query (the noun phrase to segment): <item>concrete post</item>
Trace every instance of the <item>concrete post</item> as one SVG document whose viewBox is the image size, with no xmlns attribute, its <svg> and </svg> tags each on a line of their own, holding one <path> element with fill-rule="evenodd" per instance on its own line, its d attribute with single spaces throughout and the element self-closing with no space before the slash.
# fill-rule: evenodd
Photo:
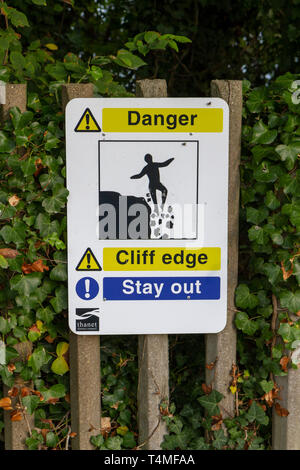
<svg viewBox="0 0 300 470">
<path fill-rule="evenodd" d="M 1 86 L 1 90 L 3 86 L 3 90 L 1 92 L 1 96 L 0 100 L 1 106 L 1 121 L 3 122 L 9 118 L 9 112 L 10 108 L 14 107 L 18 107 L 21 112 L 25 112 L 27 103 L 27 84 L 6 84 Z"/>
<path fill-rule="evenodd" d="M 34 417 L 30 415 L 26 416 L 27 422 L 23 419 L 20 421 L 11 422 L 9 410 L 4 412 L 5 434 L 5 450 L 26 450 L 25 440 L 29 435 L 29 429 L 34 428 Z M 9 110 L 13 107 L 18 107 L 22 113 L 26 111 L 27 97 L 27 84 L 2 84 L 0 92 L 1 114 L 1 122 L 4 123 L 9 117 Z M 15 348 L 20 356 L 11 362 L 21 361 L 26 362 L 27 360 L 27 356 L 32 352 L 32 344 L 29 342 L 24 342 L 16 345 Z M 31 386 L 31 384 L 24 381 L 17 375 L 15 373 L 15 385 L 20 391 L 23 386 Z M 19 397 L 11 398 L 13 407 L 17 404 Z M 4 385 L 4 396 L 7 396 L 9 388 Z"/>
<path fill-rule="evenodd" d="M 90 442 L 90 437 L 100 433 L 101 411 L 101 389 L 100 366 L 100 336 L 90 336 L 76 335 L 70 331 L 70 382 L 71 414 L 71 426 L 72 432 L 76 432 L 77 436 L 72 441 L 72 450 L 92 450 L 94 448 Z M 64 111 L 68 101 L 74 98 L 89 98 L 93 97 L 93 84 L 69 84 L 62 87 L 62 106 Z"/>
<path fill-rule="evenodd" d="M 279 395 L 281 399 L 279 403 L 281 407 L 287 409 L 289 414 L 286 418 L 278 415 L 273 406 L 272 425 L 272 446 L 273 450 L 300 450 L 300 370 L 290 369 L 287 376 L 280 377 L 276 375 L 275 380 L 280 389 Z"/>
<path fill-rule="evenodd" d="M 168 335 L 140 335 L 138 349 L 139 371 L 138 396 L 138 416 L 139 438 L 139 445 L 143 444 L 142 450 L 159 450 L 164 436 L 167 432 L 165 424 L 161 419 L 160 408 L 160 402 L 169 400 L 169 370 L 168 347 Z M 136 90 L 136 96 L 148 98 L 163 97 L 167 97 L 167 86 L 165 80 L 145 80 L 137 81 Z"/>
<path fill-rule="evenodd" d="M 5 450 L 26 450 L 25 440 L 30 437 L 30 433 L 34 426 L 34 415 L 30 415 L 26 414 L 26 418 L 23 417 L 21 421 L 11 421 L 10 412 L 8 411 L 4 411 L 4 423 L 5 445 Z M 32 352 L 32 343 L 28 341 L 16 344 L 14 347 L 19 354 L 19 357 L 11 361 L 12 363 L 20 361 L 26 363 L 28 357 Z M 15 397 L 11 397 L 12 407 L 15 408 L 16 404 L 19 404 L 21 388 L 26 387 L 32 388 L 32 381 L 26 382 L 17 374 L 15 374 L 15 380 L 14 385 L 18 390 L 18 395 Z M 9 387 L 4 386 L 4 396 L 8 396 Z"/>
<path fill-rule="evenodd" d="M 234 297 L 237 284 L 238 274 L 238 245 L 239 223 L 239 206 L 240 176 L 239 172 L 241 140 L 242 108 L 242 82 L 234 80 L 214 80 L 211 84 L 212 97 L 219 97 L 223 99 L 228 103 L 230 120 L 229 129 L 229 184 L 228 207 L 228 300 L 227 314 L 228 316 L 226 328 L 220 334 L 210 334 L 206 335 L 206 363 L 209 364 L 216 361 L 214 369 L 206 369 L 206 383 L 224 395 L 225 398 L 221 401 L 223 417 L 234 416 L 235 410 L 234 396 L 229 389 L 231 379 L 230 374 L 232 367 L 236 362 L 236 330 L 234 324 L 235 308 Z"/>
</svg>

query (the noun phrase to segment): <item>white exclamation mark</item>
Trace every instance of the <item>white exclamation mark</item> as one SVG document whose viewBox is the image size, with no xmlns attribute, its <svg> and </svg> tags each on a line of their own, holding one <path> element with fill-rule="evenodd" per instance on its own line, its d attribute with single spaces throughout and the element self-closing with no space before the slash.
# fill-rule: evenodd
<svg viewBox="0 0 300 470">
<path fill-rule="evenodd" d="M 87 279 L 85 281 L 85 290 L 86 290 L 85 294 L 85 298 L 88 298 L 86 299 L 90 298 L 90 292 L 89 294 L 90 286 L 90 281 L 91 280 Z"/>
</svg>

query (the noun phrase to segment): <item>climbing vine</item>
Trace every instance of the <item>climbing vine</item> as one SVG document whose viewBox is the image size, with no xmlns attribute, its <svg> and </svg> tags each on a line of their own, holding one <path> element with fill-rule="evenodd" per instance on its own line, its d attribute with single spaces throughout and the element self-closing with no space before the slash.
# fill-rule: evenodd
<svg viewBox="0 0 300 470">
<path fill-rule="evenodd" d="M 170 34 L 162 35 L 153 31 L 141 33 L 128 41 L 115 55 L 92 56 L 86 63 L 70 51 L 61 59 L 56 59 L 57 44 L 36 39 L 24 48 L 21 31 L 30 25 L 24 13 L 1 1 L 0 11 L 4 26 L 0 31 L 0 80 L 11 83 L 28 83 L 27 111 L 21 113 L 17 107 L 12 107 L 0 131 L 0 320 L 1 348 L 0 375 L 2 384 L 6 386 L 4 395 L 0 400 L 0 408 L 14 421 L 25 420 L 28 426 L 28 436 L 26 443 L 29 449 L 67 449 L 74 435 L 70 427 L 69 411 L 68 352 L 66 241 L 66 215 L 65 210 L 68 193 L 65 183 L 64 117 L 61 108 L 61 86 L 65 83 L 74 82 L 79 83 L 90 82 L 94 84 L 96 96 L 135 96 L 121 84 L 118 78 L 123 69 L 136 70 L 145 64 L 144 57 L 153 50 L 179 49 L 177 43 L 187 43 L 190 39 Z M 103 408 L 109 407 L 111 427 L 105 420 L 98 425 L 106 428 L 107 448 L 118 446 L 129 448 L 136 446 L 136 436 L 131 429 L 132 399 L 126 389 L 130 389 L 127 376 L 133 369 L 130 358 L 111 349 L 107 366 L 103 348 Z M 33 6 L 46 6 L 46 0 L 32 0 Z M 34 428 L 31 427 L 27 416 L 34 414 L 35 418 Z M 111 438 L 108 428 L 117 434 Z M 0 432 L 5 427 L 1 419 Z M 99 445 L 99 437 L 94 443 Z"/>
<path fill-rule="evenodd" d="M 65 186 L 64 117 L 61 110 L 61 85 L 70 82 L 93 82 L 97 96 L 133 96 L 132 83 L 125 87 L 119 79 L 122 69 L 134 71 L 143 66 L 145 56 L 156 50 L 178 49 L 178 43 L 188 43 L 188 38 L 151 31 L 138 34 L 113 55 L 91 56 L 87 62 L 69 51 L 63 58 L 55 58 L 59 46 L 43 39 L 34 41 L 24 46 L 21 33 L 30 23 L 24 14 L 1 0 L 0 59 L 0 80 L 12 83 L 28 83 L 27 112 L 12 108 L 0 131 L 0 378 L 6 389 L 0 400 L 1 412 L 8 413 L 12 421 L 27 420 L 28 416 L 35 414 L 34 428 L 28 424 L 28 449 L 69 449 L 75 436 L 70 426 L 69 408 L 66 243 L 66 218 L 65 209 L 68 193 Z M 300 345 L 300 252 L 299 241 L 300 219 L 300 136 L 299 77 L 287 74 L 278 78 L 267 87 L 253 88 L 249 82 L 244 81 L 244 96 L 241 179 L 240 238 L 240 262 L 239 285 L 236 291 L 236 310 L 235 323 L 238 330 L 238 358 L 232 369 L 230 389 L 236 403 L 234 416 L 230 416 L 222 406 L 222 395 L 205 382 L 205 368 L 213 368 L 215 364 L 205 364 L 202 338 L 198 335 L 170 337 L 171 403 L 161 402 L 161 418 L 166 422 L 169 432 L 163 443 L 163 449 L 257 449 L 270 448 L 272 410 L 284 419 L 290 412 L 282 406 L 276 378 L 287 374 L 289 368 L 298 368 Z M 137 449 L 136 401 L 137 373 L 136 339 L 106 338 L 102 343 L 102 393 L 103 415 L 98 435 L 91 439 L 95 447 L 101 449 Z M 46 0 L 32 0 L 32 8 L 46 6 Z M 15 385 L 20 378 L 24 385 L 20 388 Z M 5 426 L 1 417 L 0 432 Z"/>
</svg>

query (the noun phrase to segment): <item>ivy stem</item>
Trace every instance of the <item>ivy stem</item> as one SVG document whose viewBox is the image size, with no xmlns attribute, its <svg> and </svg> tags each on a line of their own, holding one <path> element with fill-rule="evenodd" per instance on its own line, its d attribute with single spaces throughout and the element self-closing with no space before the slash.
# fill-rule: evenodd
<svg viewBox="0 0 300 470">
<path fill-rule="evenodd" d="M 272 299 L 273 311 L 271 323 L 271 328 L 273 335 L 271 346 L 271 359 L 273 359 L 273 348 L 275 347 L 277 335 L 276 334 L 276 328 L 278 313 L 278 304 L 276 296 L 272 292 Z M 274 383 L 274 376 L 272 372 L 271 371 L 270 376 L 271 379 Z"/>
<path fill-rule="evenodd" d="M 3 60 L 3 64 L 2 64 L 3 66 L 6 65 L 7 60 L 8 56 L 8 49 L 6 49 Z M 2 14 L 3 14 L 5 21 L 6 30 L 8 30 L 8 20 L 7 16 L 4 11 Z M 1 6 L 5 5 L 4 4 L 3 0 L 1 3 Z M 2 11 L 2 8 L 1 9 Z"/>
<path fill-rule="evenodd" d="M 27 414 L 26 410 L 23 405 L 21 401 L 20 394 L 18 397 L 19 405 L 20 405 L 24 420 L 25 420 L 27 428 L 28 428 L 28 431 L 31 438 L 32 434 L 31 428 L 29 422 L 27 418 Z"/>
</svg>

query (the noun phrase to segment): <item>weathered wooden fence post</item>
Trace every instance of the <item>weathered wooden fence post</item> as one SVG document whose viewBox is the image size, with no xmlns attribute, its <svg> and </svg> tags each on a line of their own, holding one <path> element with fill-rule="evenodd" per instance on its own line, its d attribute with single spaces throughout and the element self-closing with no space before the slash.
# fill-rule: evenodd
<svg viewBox="0 0 300 470">
<path fill-rule="evenodd" d="M 272 426 L 272 446 L 273 450 L 300 450 L 300 370 L 289 369 L 287 376 L 282 377 L 276 376 L 275 380 L 280 389 L 279 396 L 283 399 L 279 402 L 281 406 L 289 411 L 289 415 L 286 417 L 279 416 L 273 407 Z"/>
<path fill-rule="evenodd" d="M 229 106 L 229 183 L 228 206 L 228 292 L 227 313 L 228 317 L 227 324 L 224 330 L 218 334 L 210 334 L 206 335 L 206 363 L 216 362 L 214 369 L 206 369 L 206 380 L 207 384 L 212 384 L 215 389 L 225 396 L 221 403 L 223 416 L 228 415 L 234 415 L 235 407 L 235 398 L 229 389 L 230 383 L 230 374 L 232 367 L 236 362 L 236 332 L 234 324 L 235 309 L 234 296 L 238 278 L 238 250 L 239 206 L 240 178 L 239 170 L 240 158 L 240 150 L 242 115 L 242 82 L 234 80 L 214 80 L 211 84 L 211 93 L 212 97 L 219 97 L 225 100 Z"/>
<path fill-rule="evenodd" d="M 25 440 L 30 436 L 30 432 L 34 427 L 34 416 L 26 414 L 26 418 L 25 416 L 26 410 L 23 414 L 23 417 L 21 421 L 12 421 L 9 411 L 4 411 L 4 423 L 5 445 L 5 450 L 26 450 Z M 14 347 L 18 352 L 20 356 L 11 362 L 23 361 L 26 364 L 28 356 L 32 353 L 32 343 L 28 341 L 16 344 Z M 31 381 L 24 381 L 20 376 L 15 374 L 15 378 L 14 387 L 18 388 L 19 394 L 15 397 L 11 397 L 12 407 L 14 407 L 19 403 L 20 392 L 23 387 L 32 387 Z M 4 389 L 4 396 L 8 396 L 9 387 L 5 386 Z"/>
<path fill-rule="evenodd" d="M 34 427 L 34 421 L 33 416 L 27 415 L 24 420 L 12 422 L 10 416 L 10 412 L 4 412 L 5 434 L 5 450 L 26 450 L 25 440 L 29 435 L 29 430 Z M 1 84 L 1 91 L 0 99 L 1 107 L 1 122 L 4 123 L 9 117 L 9 110 L 13 107 L 18 107 L 22 113 L 26 110 L 27 98 L 27 88 L 26 84 Z M 14 360 L 27 362 L 27 357 L 31 352 L 32 348 L 32 344 L 28 341 L 16 345 L 15 348 L 19 352 L 19 357 Z M 20 390 L 23 386 L 28 386 L 29 384 L 16 375 L 14 386 Z M 12 398 L 12 405 L 15 406 L 18 402 L 19 397 Z M 4 396 L 7 396 L 9 388 L 5 386 L 4 389 Z"/>
<path fill-rule="evenodd" d="M 140 335 L 138 349 L 139 370 L 138 391 L 138 415 L 139 441 L 140 445 L 144 443 L 142 450 L 159 450 L 164 436 L 167 431 L 165 424 L 161 419 L 160 408 L 160 402 L 169 400 L 169 370 L 168 347 L 168 335 Z M 145 80 L 137 81 L 136 88 L 136 97 L 152 98 L 167 97 L 167 86 L 165 80 L 155 79 L 157 80 Z"/>
<path fill-rule="evenodd" d="M 77 436 L 72 441 L 72 449 L 77 450 L 90 450 L 94 448 L 90 442 L 90 437 L 100 433 L 99 429 L 101 421 L 101 394 L 100 361 L 100 335 L 82 336 L 70 332 L 70 386 L 71 408 L 71 424 L 72 432 L 76 432 Z M 88 98 L 93 97 L 93 84 L 69 84 L 62 87 L 62 105 L 64 111 L 68 101 L 74 98 Z"/>
</svg>

